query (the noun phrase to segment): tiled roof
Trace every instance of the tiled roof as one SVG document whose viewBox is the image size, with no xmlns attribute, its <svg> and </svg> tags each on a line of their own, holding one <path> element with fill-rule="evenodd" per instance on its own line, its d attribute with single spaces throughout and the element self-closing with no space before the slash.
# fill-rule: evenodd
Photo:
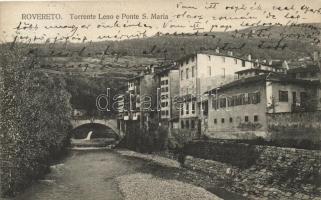
<svg viewBox="0 0 321 200">
<path fill-rule="evenodd" d="M 271 72 L 271 71 L 258 68 L 250 68 L 248 69 L 242 70 L 235 72 L 237 74 L 245 72 L 254 71 L 264 72 L 268 73 Z"/>
<path fill-rule="evenodd" d="M 250 61 L 249 59 L 238 56 L 233 55 L 229 55 L 226 53 L 207 52 L 198 52 L 200 53 L 189 54 L 185 56 L 184 56 L 177 60 L 178 63 L 181 63 L 191 58 L 196 56 L 198 54 L 203 54 L 210 55 L 221 56 L 233 58 L 249 62 L 253 63 L 257 63 L 261 65 L 274 67 L 275 68 L 281 68 L 282 66 L 283 61 L 279 60 L 272 60 L 271 64 L 264 62 L 263 63 L 261 59 L 258 63 L 255 58 L 252 58 Z"/>
<path fill-rule="evenodd" d="M 240 79 L 226 84 L 219 87 L 216 87 L 204 93 L 214 93 L 218 90 L 222 91 L 223 90 L 231 88 L 235 86 L 238 86 L 246 84 L 255 83 L 255 84 L 264 83 L 267 81 L 277 82 L 290 83 L 294 84 L 311 85 L 320 85 L 320 83 L 319 81 L 315 81 L 298 79 L 293 78 L 287 75 L 271 73 L 266 74 L 260 75 L 259 75 L 251 77 Z"/>
</svg>

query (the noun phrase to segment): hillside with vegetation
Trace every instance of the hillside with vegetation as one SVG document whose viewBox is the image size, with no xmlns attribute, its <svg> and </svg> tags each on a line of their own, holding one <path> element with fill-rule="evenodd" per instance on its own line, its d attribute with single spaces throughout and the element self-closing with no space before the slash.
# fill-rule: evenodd
<svg viewBox="0 0 321 200">
<path fill-rule="evenodd" d="M 190 34 L 181 34 L 159 35 L 147 38 L 116 41 L 95 42 L 82 44 L 67 44 L 55 46 L 55 52 L 50 55 L 56 56 L 59 51 L 67 53 L 66 51 L 79 53 L 81 50 L 81 56 L 88 57 L 94 57 L 103 53 L 108 56 L 115 56 L 119 57 L 126 56 L 130 56 L 149 57 L 175 60 L 185 55 L 198 52 L 215 50 L 218 47 L 224 51 L 230 50 L 241 56 L 245 54 L 251 54 L 257 58 L 267 59 L 271 58 L 276 59 L 293 59 L 301 56 L 305 56 L 315 50 L 320 48 L 320 24 L 300 24 L 289 26 L 257 26 L 235 31 L 225 32 L 200 33 Z M 50 54 L 49 49 L 43 50 L 46 55 Z M 277 46 L 278 42 L 281 45 Z"/>
<path fill-rule="evenodd" d="M 27 47 L 31 48 L 29 53 L 31 57 L 37 57 L 38 67 L 48 74 L 64 77 L 68 80 L 69 90 L 74 98 L 72 98 L 73 106 L 77 108 L 85 106 L 84 99 L 91 99 L 106 91 L 107 87 L 112 88 L 116 91 L 122 91 L 126 86 L 126 82 L 127 78 L 135 76 L 147 65 L 172 62 L 186 55 L 201 52 L 215 52 L 215 49 L 219 47 L 221 52 L 233 51 L 233 54 L 238 57 L 245 57 L 250 53 L 253 59 L 268 59 L 293 60 L 304 57 L 312 57 L 313 52 L 317 50 L 320 51 L 320 34 L 321 24 L 299 24 L 290 26 L 255 26 L 237 31 L 205 33 L 185 34 L 158 35 L 147 38 L 117 41 L 111 41 L 95 42 L 80 44 L 71 43 L 59 44 L 34 44 Z M 93 104 L 94 100 L 90 102 Z"/>
</svg>

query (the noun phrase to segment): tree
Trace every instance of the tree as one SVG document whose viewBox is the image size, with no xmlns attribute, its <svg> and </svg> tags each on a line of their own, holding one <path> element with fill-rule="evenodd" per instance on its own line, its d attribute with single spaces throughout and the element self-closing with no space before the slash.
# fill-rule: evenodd
<svg viewBox="0 0 321 200">
<path fill-rule="evenodd" d="M 23 188 L 27 186 L 30 181 L 40 176 L 48 170 L 50 159 L 54 157 L 68 143 L 68 133 L 71 127 L 70 123 L 71 107 L 69 103 L 70 95 L 65 88 L 66 85 L 63 79 L 51 76 L 37 69 L 37 58 L 28 54 L 26 49 L 16 46 L 12 49 L 4 45 L 0 52 L 0 135 L 1 143 L 0 147 L 1 163 L 0 173 L 1 177 L 1 191 L 2 195 L 13 195 Z"/>
</svg>

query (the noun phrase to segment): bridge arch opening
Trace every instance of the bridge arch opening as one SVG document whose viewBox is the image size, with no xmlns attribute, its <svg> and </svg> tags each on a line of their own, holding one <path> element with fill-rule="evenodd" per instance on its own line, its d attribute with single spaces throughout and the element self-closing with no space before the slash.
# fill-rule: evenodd
<svg viewBox="0 0 321 200">
<path fill-rule="evenodd" d="M 120 139 L 119 136 L 113 129 L 106 125 L 98 123 L 84 123 L 86 124 L 82 124 L 72 129 L 70 134 L 72 139 L 85 139 L 88 135 L 88 133 L 92 131 L 91 138 L 91 139 L 104 138 L 112 138 L 118 140 Z"/>
</svg>

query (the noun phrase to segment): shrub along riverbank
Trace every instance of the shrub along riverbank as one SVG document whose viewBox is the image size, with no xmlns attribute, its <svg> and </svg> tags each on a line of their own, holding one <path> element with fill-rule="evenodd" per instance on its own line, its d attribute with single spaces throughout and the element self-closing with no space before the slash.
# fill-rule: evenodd
<svg viewBox="0 0 321 200">
<path fill-rule="evenodd" d="M 37 56 L 31 52 L 27 52 L 22 48 L 15 47 L 13 48 L 3 45 L 0 51 L 0 139 L 1 143 L 0 147 L 1 163 L 0 169 L 1 185 L 0 191 L 2 196 L 12 196 L 27 186 L 32 180 L 40 177 L 47 171 L 50 163 L 64 148 L 68 143 L 69 139 L 67 134 L 71 128 L 69 120 L 71 113 L 71 108 L 69 103 L 70 95 L 65 89 L 65 83 L 63 79 L 58 77 L 53 77 L 41 71 L 37 67 Z"/>
</svg>

